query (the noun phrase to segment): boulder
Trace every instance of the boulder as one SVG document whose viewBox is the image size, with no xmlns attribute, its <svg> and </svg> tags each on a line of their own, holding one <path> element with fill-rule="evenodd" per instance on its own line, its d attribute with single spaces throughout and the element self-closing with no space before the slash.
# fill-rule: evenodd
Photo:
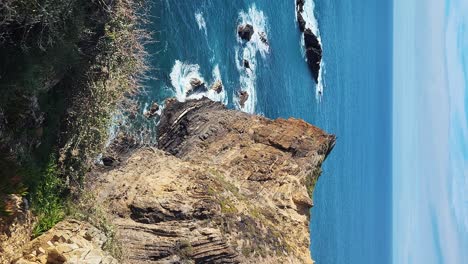
<svg viewBox="0 0 468 264">
<path fill-rule="evenodd" d="M 219 94 L 223 89 L 223 86 L 221 81 L 219 80 L 217 80 L 211 87 L 211 89 L 215 91 Z"/>
<path fill-rule="evenodd" d="M 103 161 L 104 166 L 113 166 L 115 161 L 116 161 L 115 158 L 108 156 L 102 158 L 102 163 Z"/>
<path fill-rule="evenodd" d="M 145 116 L 148 118 L 149 118 L 153 117 L 157 115 L 157 111 L 159 110 L 159 105 L 155 102 L 153 102 L 153 103 L 148 111 L 145 112 Z"/>
<path fill-rule="evenodd" d="M 240 38 L 246 41 L 250 41 L 251 38 L 254 33 L 254 29 L 252 25 L 248 24 L 244 24 L 246 25 L 240 25 L 238 28 L 238 34 Z"/>
<path fill-rule="evenodd" d="M 241 108 L 243 108 L 249 96 L 248 92 L 246 91 L 240 91 L 239 94 L 239 101 Z"/>
<path fill-rule="evenodd" d="M 248 60 L 244 59 L 243 62 L 243 64 L 244 68 L 249 69 L 250 69 L 250 64 Z"/>
<path fill-rule="evenodd" d="M 205 83 L 201 80 L 197 78 L 191 78 L 189 87 L 187 89 L 186 93 L 187 97 L 189 95 L 203 91 L 206 91 Z"/>
</svg>

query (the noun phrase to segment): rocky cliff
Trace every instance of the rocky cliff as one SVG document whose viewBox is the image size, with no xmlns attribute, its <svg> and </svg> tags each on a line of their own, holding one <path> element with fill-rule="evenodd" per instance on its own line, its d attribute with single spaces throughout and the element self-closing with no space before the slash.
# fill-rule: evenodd
<svg viewBox="0 0 468 264">
<path fill-rule="evenodd" d="M 111 168 L 100 168 L 94 176 L 93 187 L 97 194 L 96 203 L 108 208 L 118 232 L 118 238 L 122 246 L 124 263 L 312 263 L 309 248 L 309 210 L 313 204 L 311 197 L 315 183 L 320 174 L 320 166 L 334 146 L 335 137 L 301 120 L 295 119 L 280 119 L 274 120 L 226 109 L 222 104 L 205 99 L 184 102 L 167 101 L 159 126 L 158 148 L 139 148 Z"/>
</svg>

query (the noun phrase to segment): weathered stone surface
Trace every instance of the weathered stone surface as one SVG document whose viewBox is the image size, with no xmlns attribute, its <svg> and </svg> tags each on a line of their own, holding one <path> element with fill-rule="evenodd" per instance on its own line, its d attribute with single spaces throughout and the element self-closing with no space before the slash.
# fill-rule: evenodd
<svg viewBox="0 0 468 264">
<path fill-rule="evenodd" d="M 107 241 L 107 237 L 98 229 L 87 223 L 70 219 L 70 220 L 63 221 L 47 232 L 35 239 L 25 245 L 22 250 L 21 256 L 11 263 L 18 264 L 30 264 L 34 263 L 49 264 L 60 264 L 64 263 L 73 264 L 105 264 L 117 263 L 119 262 L 101 249 Z"/>
<path fill-rule="evenodd" d="M 334 145 L 335 137 L 301 120 L 293 119 L 272 120 L 227 109 L 220 103 L 213 102 L 205 98 L 182 103 L 171 100 L 167 102 L 159 126 L 159 149 L 143 148 L 136 151 L 116 169 L 102 172 L 96 185 L 98 203 L 105 204 L 115 216 L 113 221 L 118 229 L 118 236 L 122 244 L 127 263 L 312 263 L 309 250 L 309 209 L 313 205 L 309 193 L 319 174 L 320 166 Z"/>
</svg>

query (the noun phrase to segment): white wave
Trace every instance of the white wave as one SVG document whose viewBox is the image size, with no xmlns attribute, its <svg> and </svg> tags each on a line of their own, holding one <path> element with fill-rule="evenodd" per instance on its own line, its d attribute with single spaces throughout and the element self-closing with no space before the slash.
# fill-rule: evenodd
<svg viewBox="0 0 468 264">
<path fill-rule="evenodd" d="M 239 91 L 234 91 L 234 101 L 236 108 L 249 113 L 254 113 L 256 104 L 256 90 L 255 86 L 256 82 L 257 54 L 260 54 L 261 58 L 265 59 L 270 50 L 268 43 L 268 36 L 267 19 L 263 12 L 258 10 L 254 4 L 246 11 L 240 11 L 238 21 L 240 25 L 248 24 L 252 25 L 254 29 L 254 33 L 249 42 L 244 42 L 237 34 L 237 38 L 239 46 L 235 48 L 236 65 L 239 73 L 240 90 L 248 92 L 248 98 L 242 108 L 240 105 Z M 249 69 L 244 67 L 244 60 L 249 61 Z M 262 37 L 266 40 L 267 41 L 262 41 Z"/>
<path fill-rule="evenodd" d="M 323 73 L 325 70 L 325 64 L 322 59 L 320 63 L 319 77 L 318 75 L 318 82 L 316 86 L 316 100 L 320 102 L 322 101 L 324 84 L 323 81 L 323 76 L 322 78 Z"/>
<path fill-rule="evenodd" d="M 256 52 L 260 52 L 261 56 L 264 58 L 269 52 L 269 45 L 265 43 L 261 40 L 261 34 L 264 34 L 264 36 L 268 41 L 267 28 L 267 19 L 263 12 L 258 10 L 255 5 L 254 5 L 249 8 L 247 12 L 243 11 L 239 12 L 239 25 L 243 25 L 248 24 L 252 25 L 254 29 L 254 33 L 251 38 L 251 40 L 246 43 L 246 47 Z M 241 43 L 243 42 L 241 38 L 237 35 L 238 42 Z"/>
<path fill-rule="evenodd" d="M 214 101 L 218 101 L 226 105 L 227 105 L 228 101 L 228 99 L 226 95 L 226 90 L 222 81 L 220 70 L 218 65 L 215 65 L 215 66 L 212 72 L 212 78 L 211 83 L 208 87 L 208 90 L 205 96 Z M 211 89 L 212 85 L 216 83 L 218 81 L 220 81 L 223 87 L 220 93 L 217 92 Z"/>
<path fill-rule="evenodd" d="M 320 44 L 322 44 L 321 41 L 320 33 L 318 25 L 318 22 L 314 14 L 315 6 L 315 4 L 313 0 L 305 0 L 304 4 L 303 9 L 302 15 L 306 24 L 305 28 L 310 28 L 314 34 L 315 35 L 316 35 Z"/>
<path fill-rule="evenodd" d="M 218 101 L 224 103 L 222 104 L 227 104 L 227 98 L 225 90 L 225 86 L 219 94 L 215 91 L 210 88 L 215 82 L 220 81 L 222 82 L 219 66 L 217 65 L 213 68 L 212 78 L 211 82 L 208 84 L 200 73 L 200 66 L 197 64 L 189 64 L 176 60 L 174 65 L 170 74 L 171 83 L 176 96 L 177 100 L 183 102 L 189 99 L 199 99 L 203 97 L 207 97 L 214 101 Z M 190 80 L 194 78 L 198 79 L 205 84 L 207 90 L 203 92 L 194 93 L 189 95 L 186 94 L 191 89 Z"/>
<path fill-rule="evenodd" d="M 206 22 L 203 16 L 203 13 L 201 12 L 197 12 L 195 13 L 195 17 L 199 30 L 200 30 L 204 31 L 205 35 L 206 37 L 207 35 L 207 33 Z"/>
<path fill-rule="evenodd" d="M 317 20 L 314 13 L 315 8 L 315 4 L 313 0 L 305 0 L 303 8 L 302 16 L 306 24 L 305 28 L 310 28 L 315 36 L 316 35 L 319 42 L 323 49 L 323 47 Z M 324 88 L 323 77 L 325 64 L 322 57 L 320 64 L 320 68 L 319 73 L 318 82 L 316 86 L 316 100 L 321 102 L 324 92 Z M 302 33 L 301 42 L 301 52 L 305 61 L 306 59 L 305 48 L 305 44 L 303 35 Z M 297 13 L 295 11 L 296 17 L 297 22 Z M 294 0 L 294 4 L 296 5 L 296 0 Z M 295 10 L 297 11 L 297 5 Z"/>
</svg>

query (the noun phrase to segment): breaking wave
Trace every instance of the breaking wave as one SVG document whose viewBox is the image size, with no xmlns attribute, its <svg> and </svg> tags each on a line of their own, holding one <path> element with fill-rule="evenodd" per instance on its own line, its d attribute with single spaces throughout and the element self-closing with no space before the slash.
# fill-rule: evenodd
<svg viewBox="0 0 468 264">
<path fill-rule="evenodd" d="M 207 36 L 207 33 L 206 22 L 203 16 L 203 13 L 201 12 L 197 12 L 195 13 L 195 17 L 199 30 L 200 30 L 204 32 L 205 36 Z"/>
<path fill-rule="evenodd" d="M 200 72 L 200 66 L 197 64 L 192 64 L 184 63 L 178 60 L 176 60 L 171 72 L 170 75 L 171 84 L 174 91 L 176 97 L 178 101 L 184 102 L 188 99 L 199 99 L 203 97 L 207 97 L 214 101 L 218 101 L 224 103 L 222 104 L 227 104 L 228 102 L 224 85 L 220 93 L 217 92 L 211 89 L 212 85 L 219 81 L 223 84 L 218 64 L 217 66 L 216 64 L 212 71 L 212 76 L 208 84 L 203 77 Z M 188 93 L 191 88 L 190 80 L 197 79 L 204 83 L 205 89 L 198 92 Z"/>
<path fill-rule="evenodd" d="M 248 98 L 242 108 L 240 104 L 239 91 L 234 91 L 234 101 L 236 108 L 249 113 L 254 113 L 256 104 L 256 83 L 257 53 L 264 60 L 271 50 L 268 44 L 267 19 L 263 12 L 257 9 L 255 5 L 253 5 L 246 11 L 241 11 L 239 14 L 238 25 L 243 25 L 248 24 L 252 25 L 254 29 L 254 33 L 251 38 L 250 41 L 246 42 L 237 35 L 238 45 L 235 49 L 236 64 L 239 74 L 240 90 L 248 92 Z M 249 68 L 244 67 L 244 61 L 248 61 Z"/>
</svg>

